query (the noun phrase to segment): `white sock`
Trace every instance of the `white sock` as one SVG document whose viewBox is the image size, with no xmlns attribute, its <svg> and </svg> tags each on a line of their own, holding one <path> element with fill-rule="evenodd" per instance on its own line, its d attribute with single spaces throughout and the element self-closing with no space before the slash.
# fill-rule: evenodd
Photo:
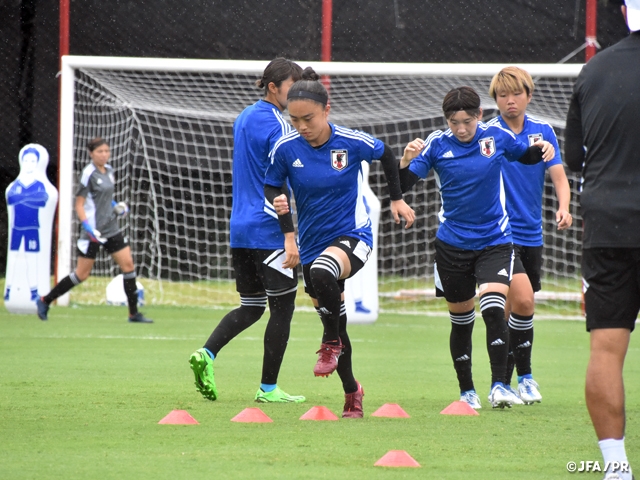
<svg viewBox="0 0 640 480">
<path fill-rule="evenodd" d="M 598 442 L 602 453 L 605 464 L 602 468 L 608 467 L 606 473 L 612 472 L 617 473 L 622 480 L 632 480 L 632 475 L 630 465 L 628 471 L 624 471 L 620 468 L 614 471 L 612 468 L 613 466 L 613 462 L 618 462 L 619 465 L 628 465 L 628 461 L 624 444 L 624 438 L 620 439 L 606 439 Z"/>
</svg>

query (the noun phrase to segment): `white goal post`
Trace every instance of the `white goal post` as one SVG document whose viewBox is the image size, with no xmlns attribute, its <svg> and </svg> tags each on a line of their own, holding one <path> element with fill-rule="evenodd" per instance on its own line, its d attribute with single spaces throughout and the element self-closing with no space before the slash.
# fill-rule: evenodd
<svg viewBox="0 0 640 480">
<path fill-rule="evenodd" d="M 233 144 L 231 129 L 236 116 L 262 95 L 252 84 L 260 76 L 269 60 L 257 61 L 63 56 L 61 86 L 57 280 L 69 274 L 74 264 L 78 227 L 72 207 L 79 170 L 89 161 L 85 143 L 94 136 L 106 137 L 111 146 L 117 199 L 129 202 L 132 211 L 123 227 L 130 238 L 137 271 L 145 284 L 146 302 L 214 306 L 237 303 L 228 252 L 228 220 L 230 209 L 230 169 Z M 399 156 L 408 140 L 446 126 L 440 109 L 443 96 L 452 87 L 466 84 L 474 87 L 481 96 L 483 109 L 490 116 L 496 116 L 495 102 L 487 95 L 490 78 L 507 64 L 432 64 L 315 62 L 297 61 L 302 67 L 310 66 L 328 79 L 331 107 L 330 122 L 367 131 L 390 145 Z M 390 218 L 383 173 L 374 161 L 368 178 L 372 189 L 383 203 L 378 239 L 378 267 L 382 311 L 423 311 L 432 290 L 432 242 L 437 226 L 438 197 L 432 176 L 414 188 L 407 198 L 418 214 L 417 223 L 409 232 L 395 226 Z M 545 282 L 537 300 L 548 298 L 550 303 L 579 299 L 580 218 L 577 209 L 578 177 L 568 174 L 572 184 L 572 212 L 575 226 L 567 232 L 554 232 L 553 221 L 556 205 L 552 187 L 545 190 Z M 553 124 L 561 144 L 570 94 L 582 64 L 517 64 L 532 74 L 537 86 L 528 112 Z M 93 274 L 109 278 L 120 272 L 107 258 L 99 257 Z M 58 301 L 62 306 L 68 303 L 67 295 Z M 579 305 L 570 306 L 579 314 Z"/>
</svg>

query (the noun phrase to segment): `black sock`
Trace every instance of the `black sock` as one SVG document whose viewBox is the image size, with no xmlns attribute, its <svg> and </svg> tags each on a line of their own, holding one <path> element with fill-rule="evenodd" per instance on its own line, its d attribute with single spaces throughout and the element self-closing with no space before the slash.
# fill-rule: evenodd
<svg viewBox="0 0 640 480">
<path fill-rule="evenodd" d="M 338 279 L 340 275 L 340 268 L 337 262 L 332 256 L 326 255 L 321 255 L 314 261 L 310 271 L 310 278 L 317 297 L 319 311 L 324 328 L 322 342 L 327 343 L 334 341 L 338 341 L 340 337 L 340 324 L 341 294 Z"/>
<path fill-rule="evenodd" d="M 532 345 L 534 336 L 533 327 L 533 315 L 527 316 L 511 313 L 509 321 L 509 330 L 510 340 L 514 356 L 514 360 L 518 376 L 531 374 L 531 359 Z"/>
<path fill-rule="evenodd" d="M 460 390 L 462 392 L 475 389 L 472 377 L 472 335 L 475 317 L 475 309 L 468 312 L 455 314 L 449 311 L 451 322 L 450 345 L 451 355 L 459 384 Z"/>
<path fill-rule="evenodd" d="M 76 275 L 74 271 L 70 275 L 62 279 L 47 295 L 43 297 L 43 301 L 47 304 L 53 303 L 53 301 L 66 293 L 74 287 L 80 284 L 81 282 Z"/>
<path fill-rule="evenodd" d="M 217 356 L 219 351 L 230 341 L 247 328 L 255 323 L 260 319 L 266 308 L 267 299 L 266 295 L 262 296 L 241 296 L 241 306 L 238 308 L 226 314 L 214 330 L 205 344 L 204 347 Z"/>
<path fill-rule="evenodd" d="M 123 278 L 124 290 L 127 297 L 129 310 L 129 314 L 131 317 L 135 316 L 138 312 L 138 295 L 136 279 L 136 275 L 135 271 L 131 271 L 133 272 L 123 273 Z"/>
<path fill-rule="evenodd" d="M 505 380 L 505 385 L 510 385 L 512 380 L 513 373 L 515 366 L 515 362 L 514 358 L 513 349 L 511 330 L 509 330 L 510 334 L 509 335 L 510 342 L 509 343 L 509 350 L 507 360 L 507 366 Z"/>
<path fill-rule="evenodd" d="M 353 374 L 352 367 L 352 348 L 347 331 L 347 321 L 346 308 L 344 302 L 341 302 L 339 323 L 340 329 L 340 337 L 343 347 L 342 353 L 339 358 L 337 370 L 336 370 L 342 382 L 344 393 L 353 393 L 357 391 L 357 382 Z"/>
<path fill-rule="evenodd" d="M 290 326 L 295 306 L 296 290 L 280 295 L 271 295 L 268 297 L 270 313 L 270 317 L 265 330 L 264 341 L 264 350 L 261 383 L 271 385 L 277 384 L 278 375 L 287 346 L 290 333 Z"/>
<path fill-rule="evenodd" d="M 496 292 L 491 292 L 482 296 L 480 300 L 480 305 L 482 314 L 486 327 L 486 340 L 491 368 L 491 384 L 498 382 L 504 383 L 506 379 L 507 362 L 509 347 L 509 340 L 507 324 L 504 320 L 504 307 L 506 300 L 505 296 Z"/>
</svg>

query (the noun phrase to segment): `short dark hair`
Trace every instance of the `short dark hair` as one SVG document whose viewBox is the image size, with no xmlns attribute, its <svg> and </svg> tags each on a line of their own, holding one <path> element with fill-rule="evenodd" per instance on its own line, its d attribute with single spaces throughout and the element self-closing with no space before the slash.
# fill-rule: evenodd
<svg viewBox="0 0 640 480">
<path fill-rule="evenodd" d="M 262 77 L 255 82 L 256 86 L 261 89 L 265 89 L 265 94 L 266 94 L 269 83 L 274 83 L 276 87 L 280 87 L 283 81 L 284 81 L 291 77 L 294 82 L 301 78 L 302 69 L 299 65 L 292 61 L 282 57 L 277 57 L 268 64 L 263 73 Z"/>
<path fill-rule="evenodd" d="M 328 104 L 328 93 L 323 84 L 319 81 L 321 77 L 309 66 L 302 71 L 302 78 L 294 83 L 289 90 L 287 97 L 288 101 L 299 99 L 314 101 L 325 106 Z"/>
<path fill-rule="evenodd" d="M 442 109 L 447 120 L 457 112 L 464 110 L 469 116 L 477 117 L 480 113 L 480 107 L 481 103 L 480 98 L 476 91 L 472 88 L 468 86 L 462 86 L 450 90 L 445 96 L 443 100 Z"/>
<path fill-rule="evenodd" d="M 92 152 L 97 148 L 103 145 L 108 145 L 108 143 L 104 138 L 100 137 L 96 137 L 89 141 L 87 147 L 90 152 Z"/>
</svg>

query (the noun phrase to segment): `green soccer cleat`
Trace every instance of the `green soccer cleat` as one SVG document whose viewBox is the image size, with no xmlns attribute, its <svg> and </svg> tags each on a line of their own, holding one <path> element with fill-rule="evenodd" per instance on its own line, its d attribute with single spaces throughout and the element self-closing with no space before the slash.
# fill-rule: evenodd
<svg viewBox="0 0 640 480">
<path fill-rule="evenodd" d="M 274 390 L 270 392 L 265 392 L 259 389 L 255 397 L 255 401 L 259 403 L 300 403 L 305 402 L 306 398 L 303 396 L 298 396 L 290 395 L 285 392 L 277 386 Z"/>
<path fill-rule="evenodd" d="M 189 360 L 190 365 L 195 377 L 195 383 L 197 390 L 201 393 L 203 397 L 212 401 L 216 400 L 218 395 L 214 378 L 213 361 L 204 348 L 201 348 L 192 354 Z"/>
</svg>

